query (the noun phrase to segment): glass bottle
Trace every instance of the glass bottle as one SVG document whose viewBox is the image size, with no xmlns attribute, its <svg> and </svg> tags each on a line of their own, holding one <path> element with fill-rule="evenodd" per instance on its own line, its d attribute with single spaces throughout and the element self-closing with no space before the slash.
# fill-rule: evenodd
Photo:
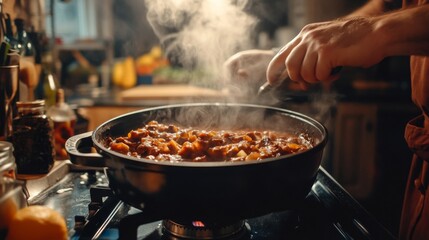
<svg viewBox="0 0 429 240">
<path fill-rule="evenodd" d="M 77 117 L 75 113 L 71 107 L 65 102 L 64 90 L 59 88 L 56 92 L 56 103 L 48 109 L 47 114 L 53 121 L 54 126 L 54 130 L 55 150 L 57 160 L 63 160 L 69 158 L 65 149 L 65 143 L 67 139 L 74 135 L 74 129 L 76 122 Z"/>
<path fill-rule="evenodd" d="M 56 76 L 53 71 L 53 61 L 51 52 L 48 51 L 43 54 L 42 61 L 42 69 L 35 95 L 39 99 L 44 99 L 46 102 L 46 107 L 48 108 L 55 104 L 56 91 L 59 86 Z"/>
<path fill-rule="evenodd" d="M 19 51 L 20 55 L 25 56 L 33 56 L 34 54 L 32 43 L 29 38 L 27 33 L 24 28 L 24 20 L 20 18 L 17 18 L 13 21 L 15 22 L 16 30 L 15 37 L 16 41 L 16 45 L 15 48 Z"/>
<path fill-rule="evenodd" d="M 13 22 L 11 17 L 9 14 L 5 14 L 4 16 L 4 20 L 2 18 L 2 23 L 3 27 L 4 27 L 4 38 L 5 42 L 9 43 L 11 47 L 11 48 L 15 48 L 17 41 L 14 36 L 12 22 Z M 4 21 L 4 25 L 3 24 L 3 20 Z"/>
<path fill-rule="evenodd" d="M 14 153 L 18 174 L 44 174 L 49 172 L 53 166 L 54 162 L 54 150 L 53 127 L 53 122 L 45 113 L 45 100 L 35 100 L 37 101 L 25 102 L 17 102 L 18 114 L 13 121 L 13 132 L 10 138 L 10 140 L 15 150 Z"/>
</svg>

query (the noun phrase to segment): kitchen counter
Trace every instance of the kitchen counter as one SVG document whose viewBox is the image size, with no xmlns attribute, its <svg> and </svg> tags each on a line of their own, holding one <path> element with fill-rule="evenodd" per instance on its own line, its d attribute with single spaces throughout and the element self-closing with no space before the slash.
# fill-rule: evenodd
<svg viewBox="0 0 429 240">
<path fill-rule="evenodd" d="M 361 90 L 342 89 L 342 93 L 347 90 L 348 94 L 342 94 L 334 90 L 329 92 L 325 92 L 320 89 L 304 92 L 288 92 L 298 97 L 280 101 L 276 100 L 258 99 L 254 96 L 247 98 L 223 95 L 205 97 L 191 88 L 193 96 L 187 97 L 182 88 L 182 92 L 175 92 L 168 97 L 168 92 L 164 91 L 158 98 L 152 90 L 148 90 L 149 96 L 140 95 L 137 97 L 123 97 L 124 92 L 129 92 L 134 91 L 139 88 L 152 87 L 156 85 L 141 85 L 131 89 L 125 90 L 114 88 L 109 90 L 103 89 L 95 89 L 85 92 L 70 92 L 66 93 L 68 103 L 77 107 L 83 116 L 89 119 L 89 124 L 88 130 L 92 130 L 104 122 L 119 115 L 146 108 L 164 105 L 199 102 L 231 102 L 250 103 L 282 107 L 292 110 L 298 111 L 313 117 L 323 122 L 330 117 L 326 115 L 328 111 L 334 109 L 340 103 L 357 103 L 366 105 L 371 104 L 379 105 L 385 108 L 397 108 L 397 107 L 414 109 L 408 92 L 404 90 Z"/>
<path fill-rule="evenodd" d="M 88 130 L 93 130 L 102 123 L 114 117 L 134 111 L 156 106 L 187 103 L 200 102 L 232 102 L 228 94 L 223 91 L 218 91 L 211 89 L 194 86 L 182 85 L 141 85 L 124 91 L 116 88 L 110 90 L 96 89 L 86 92 L 69 92 L 67 102 L 77 108 L 80 114 L 89 120 Z"/>
<path fill-rule="evenodd" d="M 170 97 L 165 97 L 166 93 L 162 92 L 163 95 L 158 97 L 153 93 L 149 96 L 130 97 L 126 98 L 122 97 L 122 93 L 133 91 L 139 88 L 145 88 L 144 84 L 127 90 L 123 90 L 116 88 L 107 89 L 97 88 L 84 92 L 71 91 L 66 94 L 68 103 L 79 107 L 102 106 L 146 107 L 182 103 L 186 103 L 200 101 L 222 101 L 249 102 L 258 103 L 259 101 L 253 96 L 246 98 L 234 96 L 228 96 L 227 94 L 208 97 L 202 94 L 196 96 L 195 89 L 191 89 L 192 91 L 189 95 L 173 92 Z M 301 101 L 317 99 L 318 96 L 328 95 L 335 96 L 336 101 L 347 102 L 374 103 L 411 103 L 410 90 L 406 88 L 401 88 L 382 89 L 355 89 L 349 88 L 335 89 L 326 93 L 322 90 L 317 88 L 313 91 L 303 92 L 296 92 L 291 91 L 292 94 L 301 96 Z M 184 85 L 179 85 L 178 91 L 182 90 Z M 155 85 L 145 85 L 152 88 Z M 162 85 L 157 86 L 162 87 Z"/>
<path fill-rule="evenodd" d="M 73 92 L 69 92 L 67 100 L 68 103 L 80 107 L 105 106 L 143 107 L 147 107 L 183 103 L 198 102 L 196 101 L 212 102 L 219 101 L 223 99 L 231 99 L 226 92 L 201 87 L 184 85 L 141 85 L 133 88 L 124 90 L 116 88 L 108 89 L 94 89 L 85 93 Z"/>
</svg>

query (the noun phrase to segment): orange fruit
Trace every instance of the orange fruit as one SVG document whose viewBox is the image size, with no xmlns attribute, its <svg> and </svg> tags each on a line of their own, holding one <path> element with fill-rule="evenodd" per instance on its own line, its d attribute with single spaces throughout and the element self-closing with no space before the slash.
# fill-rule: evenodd
<svg viewBox="0 0 429 240">
<path fill-rule="evenodd" d="M 61 240 L 68 240 L 68 235 L 67 228 L 65 220 L 61 214 L 54 210 L 46 206 L 37 205 L 33 205 L 28 207 L 23 208 L 17 211 L 9 226 L 8 234 L 6 240 L 19 240 L 23 239 L 42 240 L 50 239 Z"/>
<path fill-rule="evenodd" d="M 4 201 L 5 202 L 0 203 L 0 229 L 7 229 L 15 215 L 18 209 L 18 207 L 16 203 L 14 202 L 12 198 L 9 198 Z"/>
</svg>

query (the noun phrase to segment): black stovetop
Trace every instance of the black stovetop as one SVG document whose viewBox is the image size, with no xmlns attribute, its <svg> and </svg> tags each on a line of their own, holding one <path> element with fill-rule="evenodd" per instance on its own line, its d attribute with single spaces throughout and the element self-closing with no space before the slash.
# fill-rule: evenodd
<svg viewBox="0 0 429 240">
<path fill-rule="evenodd" d="M 261 240 L 294 239 L 395 239 L 395 237 L 382 226 L 337 183 L 325 170 L 321 167 L 311 191 L 301 205 L 293 209 L 281 212 L 277 212 L 254 218 L 244 220 L 245 226 L 241 234 L 227 239 L 239 240 L 244 239 Z M 91 171 L 73 171 L 69 173 L 60 181 L 52 187 L 31 199 L 30 204 L 43 204 L 55 209 L 65 216 L 71 239 L 130 239 L 134 238 L 150 240 L 163 239 L 178 239 L 165 234 L 162 228 L 162 220 L 152 216 L 146 216 L 144 211 L 131 207 L 117 199 L 108 189 L 107 180 L 103 172 L 93 170 Z"/>
</svg>

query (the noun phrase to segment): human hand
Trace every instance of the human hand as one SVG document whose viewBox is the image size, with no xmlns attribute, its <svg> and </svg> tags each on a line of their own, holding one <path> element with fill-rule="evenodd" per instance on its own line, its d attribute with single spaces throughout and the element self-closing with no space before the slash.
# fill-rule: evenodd
<svg viewBox="0 0 429 240">
<path fill-rule="evenodd" d="M 266 76 L 265 76 L 268 64 L 275 54 L 275 52 L 271 50 L 263 50 L 253 49 L 239 52 L 235 54 L 225 61 L 224 65 L 225 75 L 225 80 L 227 81 L 228 85 L 232 85 L 248 91 L 255 92 L 266 80 Z"/>
<path fill-rule="evenodd" d="M 280 81 L 288 76 L 292 80 L 299 82 L 302 88 L 307 88 L 308 84 L 320 82 L 330 82 L 339 78 L 339 74 L 332 74 L 333 69 L 341 66 L 368 67 L 380 62 L 384 57 L 382 38 L 377 37 L 375 33 L 376 24 L 369 18 L 355 18 L 351 19 L 340 19 L 334 21 L 310 24 L 304 27 L 299 34 L 276 54 L 269 64 L 266 74 L 267 81 L 272 85 L 278 85 Z"/>
</svg>

